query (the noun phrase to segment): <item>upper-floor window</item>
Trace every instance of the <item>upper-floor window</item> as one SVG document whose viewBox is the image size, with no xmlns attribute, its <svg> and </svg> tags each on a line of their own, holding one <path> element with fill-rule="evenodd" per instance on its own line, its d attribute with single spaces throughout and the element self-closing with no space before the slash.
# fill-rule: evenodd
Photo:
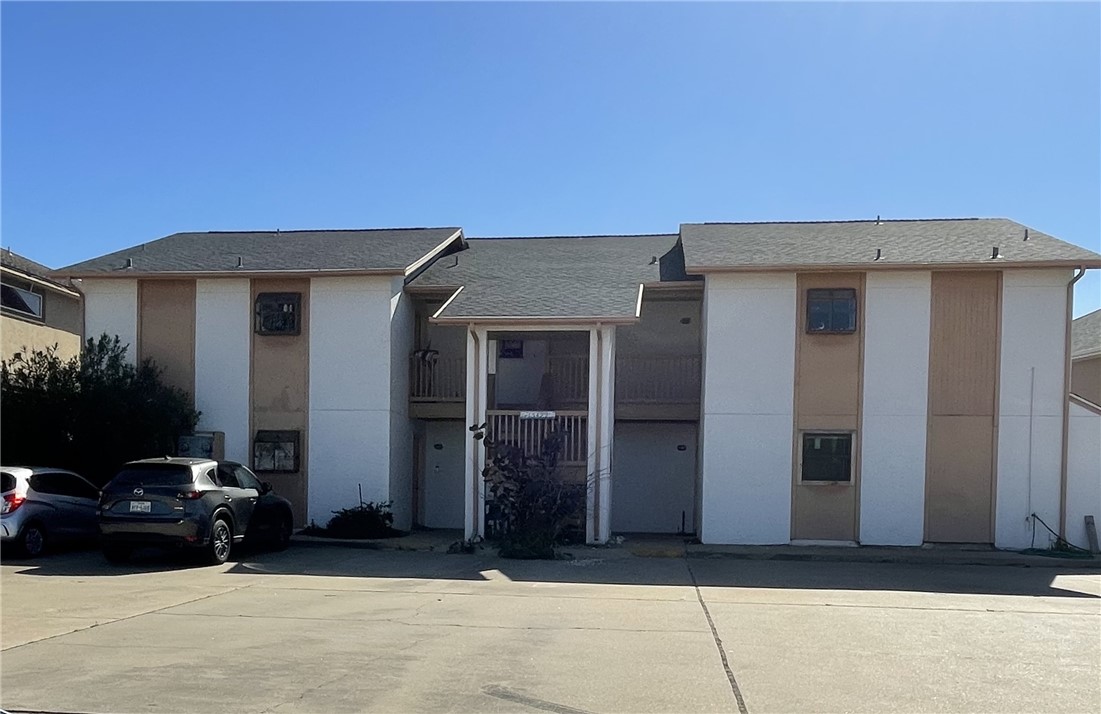
<svg viewBox="0 0 1101 714">
<path fill-rule="evenodd" d="M 263 335 L 295 335 L 300 334 L 301 326 L 300 309 L 301 305 L 301 295 L 297 293 L 259 293 L 255 305 L 255 333 Z"/>
<path fill-rule="evenodd" d="M 856 331 L 857 317 L 856 289 L 845 288 L 843 289 L 811 289 L 807 291 L 807 319 L 806 332 L 811 333 L 850 333 Z"/>
<path fill-rule="evenodd" d="M 43 298 L 39 294 L 4 283 L 0 288 L 0 296 L 2 296 L 2 308 L 38 319 L 43 319 Z"/>
</svg>

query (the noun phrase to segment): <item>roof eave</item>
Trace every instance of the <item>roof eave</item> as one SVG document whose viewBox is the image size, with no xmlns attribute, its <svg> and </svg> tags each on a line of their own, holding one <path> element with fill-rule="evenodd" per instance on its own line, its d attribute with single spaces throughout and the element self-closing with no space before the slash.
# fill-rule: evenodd
<svg viewBox="0 0 1101 714">
<path fill-rule="evenodd" d="M 983 261 L 950 263 L 886 263 L 880 262 L 801 264 L 720 265 L 686 265 L 685 271 L 689 274 L 762 272 L 789 272 L 879 270 L 995 270 L 1029 268 L 1079 268 L 1092 269 L 1101 268 L 1101 259 L 1045 261 L 1007 261 L 1000 259 Z"/>
<path fill-rule="evenodd" d="M 460 243 L 464 242 L 463 231 L 459 228 L 445 240 L 429 252 L 422 256 L 405 268 L 403 273 L 405 277 L 409 277 L 415 274 L 419 270 L 429 264 L 453 243 L 458 239 Z"/>
<path fill-rule="evenodd" d="M 476 316 L 460 315 L 462 316 L 434 316 L 428 319 L 431 323 L 446 325 L 464 325 L 475 323 L 498 324 L 502 325 L 525 324 L 554 325 L 584 325 L 589 326 L 595 324 L 633 324 L 638 321 L 638 317 L 621 315 L 613 316 L 494 316 L 490 315 Z"/>
<path fill-rule="evenodd" d="M 74 279 L 115 279 L 200 278 L 233 278 L 278 276 L 283 277 L 358 276 L 404 276 L 404 269 L 364 269 L 360 268 L 342 269 L 314 269 L 258 270 L 236 269 L 220 271 L 140 271 L 133 269 L 124 268 L 106 272 L 85 272 L 63 273 L 67 277 Z"/>
<path fill-rule="evenodd" d="M 0 266 L 0 270 L 11 274 L 19 278 L 53 291 L 72 297 L 77 298 L 81 298 L 81 293 L 54 280 L 34 275 L 10 266 Z"/>
</svg>

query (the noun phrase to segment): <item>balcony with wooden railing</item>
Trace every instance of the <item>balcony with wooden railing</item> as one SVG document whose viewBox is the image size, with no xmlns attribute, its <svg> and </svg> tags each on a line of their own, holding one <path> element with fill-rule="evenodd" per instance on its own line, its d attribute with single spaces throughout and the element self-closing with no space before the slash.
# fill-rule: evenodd
<svg viewBox="0 0 1101 714">
<path fill-rule="evenodd" d="M 465 411 L 466 383 L 466 357 L 445 357 L 432 355 L 427 358 L 421 354 L 414 354 L 409 361 L 410 407 L 410 416 L 422 418 L 462 418 Z"/>
<path fill-rule="evenodd" d="M 701 391 L 701 355 L 638 356 L 630 355 L 618 355 L 616 362 L 615 396 L 617 408 L 617 417 L 628 418 L 697 418 Z"/>
<path fill-rule="evenodd" d="M 529 412 L 510 410 L 488 410 L 487 415 L 487 437 L 495 441 L 517 447 L 528 456 L 541 455 L 545 439 L 556 434 L 560 439 L 559 463 L 564 467 L 587 465 L 588 449 L 587 412 L 582 410 L 545 412 Z"/>
</svg>

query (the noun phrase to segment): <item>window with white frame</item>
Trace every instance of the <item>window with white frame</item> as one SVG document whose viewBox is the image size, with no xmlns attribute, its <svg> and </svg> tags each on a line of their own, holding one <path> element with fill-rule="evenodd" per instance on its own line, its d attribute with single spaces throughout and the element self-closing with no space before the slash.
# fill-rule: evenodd
<svg viewBox="0 0 1101 714">
<path fill-rule="evenodd" d="M 3 284 L 0 288 L 0 297 L 2 297 L 2 307 L 6 310 L 10 310 L 14 312 L 41 320 L 43 316 L 43 299 L 41 295 L 30 291 L 7 284 Z"/>
</svg>

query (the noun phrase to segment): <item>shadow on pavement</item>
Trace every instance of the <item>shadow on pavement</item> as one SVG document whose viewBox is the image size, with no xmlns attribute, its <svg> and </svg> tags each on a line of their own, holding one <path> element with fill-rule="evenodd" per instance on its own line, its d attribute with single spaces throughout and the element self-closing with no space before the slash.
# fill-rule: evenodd
<svg viewBox="0 0 1101 714">
<path fill-rule="evenodd" d="M 278 553 L 238 549 L 227 566 L 203 566 L 182 554 L 152 550 L 139 552 L 125 565 L 109 565 L 98 552 L 64 553 L 36 560 L 4 562 L 5 566 L 23 566 L 12 573 L 16 576 L 65 576 L 106 577 L 190 569 L 205 579 L 232 576 L 288 576 L 468 581 L 472 582 L 507 581 L 537 584 L 569 583 L 574 584 L 666 586 L 690 587 L 695 583 L 704 588 L 750 588 L 808 590 L 888 591 L 1085 598 L 1101 598 L 1101 579 L 1096 571 L 1057 567 L 983 566 L 965 565 L 741 560 L 728 558 L 639 557 L 617 548 L 575 548 L 573 560 L 523 561 L 501 559 L 485 548 L 472 555 L 330 547 L 294 547 Z M 1094 576 L 1074 579 L 1073 590 L 1056 578 L 1073 575 Z"/>
</svg>

